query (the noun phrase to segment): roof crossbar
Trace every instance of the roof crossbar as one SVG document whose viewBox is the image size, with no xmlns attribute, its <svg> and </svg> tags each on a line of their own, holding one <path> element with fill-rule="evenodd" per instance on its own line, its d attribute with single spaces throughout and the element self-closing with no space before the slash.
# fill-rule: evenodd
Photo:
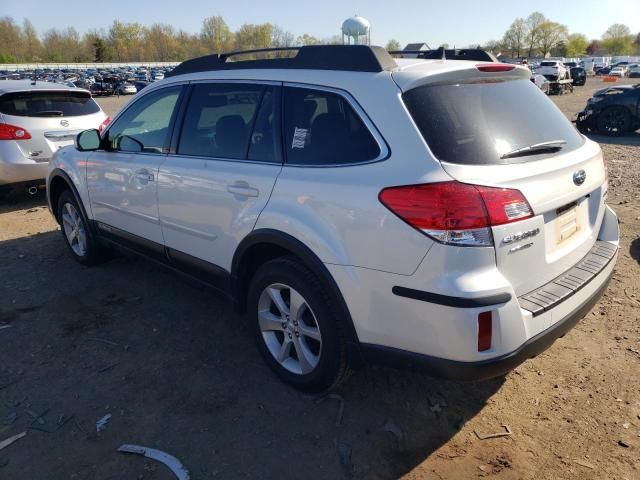
<svg viewBox="0 0 640 480">
<path fill-rule="evenodd" d="M 360 72 L 379 72 L 392 70 L 398 66 L 395 61 L 382 47 L 359 45 L 320 45 L 318 46 L 308 46 L 277 48 L 271 48 L 237 51 L 219 54 L 213 54 L 192 59 L 183 62 L 170 72 L 167 77 L 189 73 L 222 70 L 264 69 L 306 69 L 329 70 Z M 265 54 L 275 54 L 270 58 L 248 59 L 234 60 L 234 57 L 251 55 L 260 56 Z M 279 56 L 277 53 L 296 53 L 292 56 Z"/>
<path fill-rule="evenodd" d="M 434 50 L 416 50 L 410 51 L 402 50 L 389 52 L 390 55 L 401 55 L 403 54 L 416 55 L 416 58 L 422 59 L 449 60 L 464 60 L 477 61 L 500 62 L 493 54 L 481 49 L 445 49 L 441 47 Z"/>
</svg>

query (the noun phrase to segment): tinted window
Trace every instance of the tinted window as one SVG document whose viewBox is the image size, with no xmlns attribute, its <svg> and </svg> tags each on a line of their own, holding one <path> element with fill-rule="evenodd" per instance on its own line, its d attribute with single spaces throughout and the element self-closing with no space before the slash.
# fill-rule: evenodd
<svg viewBox="0 0 640 480">
<path fill-rule="evenodd" d="M 514 80 L 505 82 L 424 86 L 410 90 L 403 95 L 404 101 L 425 140 L 436 157 L 442 161 L 461 164 L 500 164 L 532 161 L 549 155 L 549 153 L 505 159 L 501 156 L 516 149 L 554 140 L 566 140 L 562 152 L 572 151 L 582 145 L 583 139 L 559 109 L 537 88 L 529 80 Z"/>
<path fill-rule="evenodd" d="M 285 89 L 284 110 L 285 146 L 287 153 L 287 162 L 291 164 L 312 165 L 346 164 L 364 162 L 375 159 L 380 153 L 380 148 L 363 122 L 344 97 L 331 92 L 291 87 Z"/>
<path fill-rule="evenodd" d="M 0 113 L 15 116 L 44 117 L 68 117 L 88 115 L 96 113 L 100 111 L 99 107 L 87 92 L 68 92 L 64 91 L 58 92 L 43 92 L 33 91 L 31 92 L 22 92 L 8 93 L 0 96 Z"/>
<path fill-rule="evenodd" d="M 124 141 L 119 137 L 129 137 L 142 144 L 142 150 L 149 152 L 162 152 L 167 142 L 168 129 L 181 91 L 181 87 L 169 87 L 144 96 L 135 102 L 124 112 L 108 130 L 109 142 L 113 150 L 130 151 L 139 151 L 135 148 L 130 149 L 126 146 L 138 145 L 134 142 Z"/>
<path fill-rule="evenodd" d="M 548 61 L 546 62 L 541 62 L 540 65 L 543 66 L 557 66 L 558 62 L 552 61 L 553 62 Z"/>
<path fill-rule="evenodd" d="M 256 118 L 253 130 L 251 134 L 248 159 L 271 162 L 279 162 L 281 157 L 277 153 L 280 149 L 280 141 L 279 116 L 276 116 L 276 96 L 274 90 L 268 89 L 263 96 L 261 105 Z"/>
<path fill-rule="evenodd" d="M 274 145 L 272 135 L 269 139 L 269 116 L 273 120 L 272 113 L 269 109 L 273 110 L 273 100 L 265 104 L 258 123 L 261 132 L 256 131 L 255 135 L 251 135 L 259 108 L 266 93 L 271 97 L 271 88 L 261 85 L 211 83 L 213 84 L 199 84 L 194 87 L 186 112 L 178 147 L 178 154 L 237 159 L 246 159 L 251 141 L 253 158 L 269 160 L 269 154 L 273 158 L 273 150 L 270 154 L 265 150 Z"/>
</svg>

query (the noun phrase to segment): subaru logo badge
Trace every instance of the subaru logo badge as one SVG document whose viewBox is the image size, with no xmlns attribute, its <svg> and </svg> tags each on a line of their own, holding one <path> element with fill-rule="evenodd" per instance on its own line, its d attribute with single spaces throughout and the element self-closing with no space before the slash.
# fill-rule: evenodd
<svg viewBox="0 0 640 480">
<path fill-rule="evenodd" d="M 69 124 L 68 120 L 61 120 L 60 123 L 60 125 L 64 127 L 68 127 L 69 125 Z"/>
<path fill-rule="evenodd" d="M 573 176 L 573 180 L 574 184 L 578 186 L 581 185 L 585 182 L 586 178 L 586 172 L 582 169 L 575 172 L 574 172 Z"/>
</svg>

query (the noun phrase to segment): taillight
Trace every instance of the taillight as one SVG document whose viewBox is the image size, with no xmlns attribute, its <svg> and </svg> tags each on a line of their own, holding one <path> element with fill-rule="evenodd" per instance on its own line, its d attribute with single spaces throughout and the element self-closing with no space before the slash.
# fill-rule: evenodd
<svg viewBox="0 0 640 480">
<path fill-rule="evenodd" d="M 98 128 L 99 133 L 103 133 L 102 132 L 106 126 L 110 123 L 111 119 L 111 118 L 109 115 L 100 125 Z"/>
<path fill-rule="evenodd" d="M 478 351 L 480 352 L 488 350 L 491 348 L 492 336 L 492 311 L 486 311 L 478 314 Z"/>
<path fill-rule="evenodd" d="M 507 64 L 496 63 L 492 64 L 480 64 L 476 65 L 476 69 L 482 72 L 490 73 L 497 72 L 501 72 L 510 71 L 515 69 L 515 65 Z"/>
<path fill-rule="evenodd" d="M 0 123 L 0 140 L 26 140 L 31 139 L 31 136 L 27 130 L 21 127 L 9 124 L 4 123 Z"/>
<path fill-rule="evenodd" d="M 471 185 L 451 181 L 429 184 L 403 186 L 384 188 L 379 195 L 380 201 L 389 209 L 408 224 L 441 243 L 465 246 L 492 246 L 493 242 L 490 227 L 532 217 L 533 213 L 527 201 L 519 190 Z"/>
</svg>

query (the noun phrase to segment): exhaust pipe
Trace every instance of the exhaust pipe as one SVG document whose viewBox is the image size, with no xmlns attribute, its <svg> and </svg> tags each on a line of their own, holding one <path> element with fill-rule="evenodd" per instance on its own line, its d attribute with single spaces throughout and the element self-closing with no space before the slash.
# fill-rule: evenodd
<svg viewBox="0 0 640 480">
<path fill-rule="evenodd" d="M 28 194 L 32 196 L 36 195 L 38 192 L 38 187 L 36 186 L 31 186 L 27 188 L 27 190 Z"/>
</svg>

